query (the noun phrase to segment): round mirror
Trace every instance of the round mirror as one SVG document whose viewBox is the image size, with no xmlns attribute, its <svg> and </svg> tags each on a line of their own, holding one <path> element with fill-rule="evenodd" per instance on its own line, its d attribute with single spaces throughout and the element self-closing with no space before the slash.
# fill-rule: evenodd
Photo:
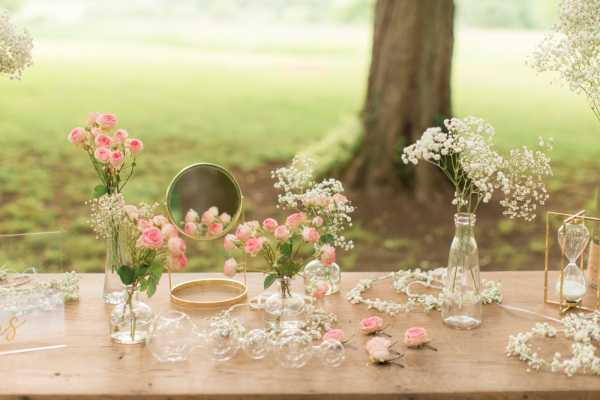
<svg viewBox="0 0 600 400">
<path fill-rule="evenodd" d="M 184 235 L 197 240 L 210 240 L 219 238 L 223 236 L 234 227 L 242 212 L 242 196 L 240 188 L 237 182 L 230 172 L 218 165 L 205 163 L 199 163 L 187 167 L 177 174 L 168 188 L 166 202 L 170 219 Z"/>
</svg>

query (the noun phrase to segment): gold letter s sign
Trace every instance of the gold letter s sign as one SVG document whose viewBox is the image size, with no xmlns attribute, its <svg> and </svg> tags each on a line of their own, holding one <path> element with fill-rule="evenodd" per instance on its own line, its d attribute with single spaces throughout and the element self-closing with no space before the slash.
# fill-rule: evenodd
<svg viewBox="0 0 600 400">
<path fill-rule="evenodd" d="M 13 316 L 9 316 L 7 320 L 0 323 L 0 338 L 3 338 L 5 342 L 9 343 L 13 341 L 17 335 L 17 331 L 19 327 L 25 324 L 25 320 L 19 320 L 18 316 L 11 315 Z"/>
</svg>

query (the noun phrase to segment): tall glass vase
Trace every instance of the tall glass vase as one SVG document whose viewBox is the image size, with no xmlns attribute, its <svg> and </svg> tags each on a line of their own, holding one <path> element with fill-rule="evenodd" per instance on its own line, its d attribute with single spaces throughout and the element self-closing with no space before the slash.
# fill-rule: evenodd
<svg viewBox="0 0 600 400">
<path fill-rule="evenodd" d="M 125 233 L 117 226 L 113 227 L 111 236 L 107 239 L 106 244 L 105 275 L 104 280 L 103 299 L 106 304 L 116 305 L 124 301 L 126 297 L 126 291 L 117 273 L 117 268 L 123 265 L 128 265 L 130 261 L 128 255 Z"/>
<path fill-rule="evenodd" d="M 458 329 L 472 329 L 478 327 L 482 321 L 481 285 L 478 250 L 474 232 L 476 219 L 476 215 L 469 213 L 458 213 L 454 215 L 455 227 L 455 235 L 450 248 L 447 272 L 444 281 L 444 304 L 442 308 L 442 319 L 447 326 Z"/>
</svg>

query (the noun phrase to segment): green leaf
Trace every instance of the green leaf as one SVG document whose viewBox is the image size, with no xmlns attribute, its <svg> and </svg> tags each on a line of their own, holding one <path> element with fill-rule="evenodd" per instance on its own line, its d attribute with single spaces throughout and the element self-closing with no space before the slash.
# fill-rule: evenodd
<svg viewBox="0 0 600 400">
<path fill-rule="evenodd" d="M 291 247 L 293 247 L 291 242 L 286 242 L 282 244 L 279 247 L 282 254 L 287 257 L 291 257 L 293 248 Z"/>
<path fill-rule="evenodd" d="M 136 276 L 135 270 L 127 266 L 124 265 L 117 268 L 117 272 L 123 284 L 128 285 L 132 284 L 135 282 Z"/>
<path fill-rule="evenodd" d="M 98 198 L 102 196 L 107 193 L 108 193 L 108 188 L 104 185 L 100 185 L 102 184 L 95 186 L 94 190 L 93 195 L 95 198 Z"/>
<path fill-rule="evenodd" d="M 163 272 L 163 266 L 156 260 L 149 268 L 148 273 L 149 273 L 147 281 L 147 287 L 146 292 L 148 297 L 152 297 L 155 293 Z"/>
<path fill-rule="evenodd" d="M 328 233 L 321 236 L 320 241 L 323 244 L 329 244 L 334 242 L 335 238 L 332 234 Z"/>
<path fill-rule="evenodd" d="M 277 275 L 275 274 L 270 274 L 266 276 L 264 282 L 264 288 L 265 290 L 269 288 L 275 281 L 277 279 Z"/>
</svg>

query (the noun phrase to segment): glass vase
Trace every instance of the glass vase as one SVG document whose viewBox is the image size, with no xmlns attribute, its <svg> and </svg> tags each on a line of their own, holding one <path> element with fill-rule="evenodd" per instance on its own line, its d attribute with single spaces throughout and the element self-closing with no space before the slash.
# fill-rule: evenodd
<svg viewBox="0 0 600 400">
<path fill-rule="evenodd" d="M 476 215 L 469 213 L 458 213 L 454 215 L 455 227 L 455 234 L 450 248 L 447 272 L 444 281 L 444 304 L 441 312 L 443 321 L 447 326 L 458 329 L 472 329 L 480 326 L 482 320 L 481 285 L 478 250 L 474 234 Z"/>
<path fill-rule="evenodd" d="M 117 273 L 117 268 L 123 265 L 128 265 L 130 261 L 128 255 L 125 232 L 118 227 L 113 227 L 111 235 L 106 241 L 106 250 L 105 269 L 103 295 L 104 302 L 107 304 L 116 305 L 122 303 L 126 297 L 126 293 L 123 285 Z"/>
<path fill-rule="evenodd" d="M 110 333 L 112 341 L 122 344 L 138 344 L 143 343 L 148 335 L 149 328 L 153 318 L 152 310 L 149 306 L 138 299 L 137 287 L 133 285 L 128 285 L 125 290 L 126 296 L 124 301 L 115 306 L 111 314 L 110 325 Z"/>
<path fill-rule="evenodd" d="M 291 291 L 290 278 L 286 277 L 279 280 L 279 290 L 268 297 L 265 302 L 264 308 L 266 325 L 268 330 L 276 330 L 278 331 L 290 328 L 297 328 L 303 325 L 304 321 L 304 314 L 305 302 L 303 296 Z"/>
<path fill-rule="evenodd" d="M 317 259 L 311 261 L 305 266 L 303 271 L 304 287 L 306 294 L 311 295 L 318 286 L 323 282 L 328 285 L 328 290 L 325 295 L 330 295 L 338 293 L 341 279 L 341 271 L 339 266 L 335 263 L 328 266 L 324 265 Z"/>
</svg>

